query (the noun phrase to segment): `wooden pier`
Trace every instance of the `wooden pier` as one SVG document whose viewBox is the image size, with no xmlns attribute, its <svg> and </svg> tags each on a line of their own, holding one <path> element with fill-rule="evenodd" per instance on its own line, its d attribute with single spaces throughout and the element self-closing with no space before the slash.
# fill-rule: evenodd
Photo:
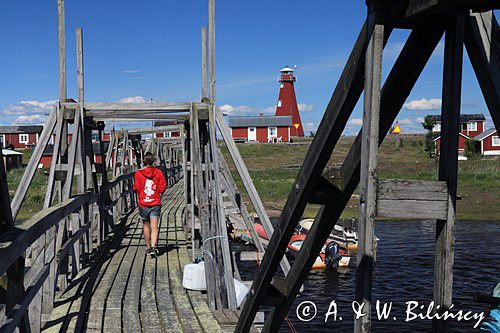
<svg viewBox="0 0 500 333">
<path fill-rule="evenodd" d="M 201 101 L 133 103 L 87 102 L 85 98 L 83 29 L 76 29 L 76 99 L 68 98 L 66 83 L 66 39 L 64 0 L 58 0 L 59 102 L 50 113 L 14 197 L 10 200 L 3 160 L 0 156 L 0 332 L 221 332 L 278 331 L 329 234 L 359 184 L 361 204 L 357 269 L 356 300 L 365 303 L 365 310 L 371 308 L 371 288 L 374 259 L 374 230 L 377 219 L 383 217 L 424 218 L 436 221 L 434 300 L 444 311 L 452 302 L 454 230 L 456 194 L 458 118 L 460 111 L 460 90 L 463 46 L 467 49 L 496 128 L 500 127 L 500 66 L 499 27 L 492 10 L 498 8 L 498 1 L 444 0 L 367 1 L 367 17 L 288 198 L 275 231 L 216 102 L 215 31 L 215 0 L 208 0 L 208 25 L 201 28 Z M 445 39 L 442 118 L 443 122 L 442 147 L 446 147 L 440 158 L 439 180 L 428 182 L 379 179 L 377 172 L 378 148 L 443 35 Z M 146 256 L 133 186 L 135 170 L 142 167 L 142 158 L 147 150 L 155 155 L 169 185 L 163 204 L 159 240 L 160 255 L 156 260 Z M 229 245 L 228 227 L 247 230 L 255 245 L 256 256 L 245 254 L 244 258 L 263 258 L 248 295 L 240 307 L 237 303 L 234 279 L 239 277 L 237 263 Z M 24 221 L 15 222 L 45 149 L 53 136 L 54 141 L 51 167 L 48 171 L 43 209 Z M 363 127 L 342 164 L 334 170 L 324 170 L 363 90 L 364 94 Z M 292 267 L 284 255 L 291 237 L 308 204 L 322 206 Z M 385 82 L 381 81 L 383 49 L 392 31 L 397 28 L 412 30 Z M 182 286 L 183 267 L 202 257 L 205 267 L 206 292 L 187 290 Z M 106 150 L 103 135 L 108 121 L 155 121 L 168 121 L 170 125 L 113 131 Z M 251 217 L 239 194 L 246 191 L 269 240 L 265 245 L 258 237 Z M 218 129 L 245 188 L 239 190 L 218 147 Z M 369 313 L 355 322 L 354 332 L 369 332 L 372 326 Z M 445 321 L 433 320 L 433 332 L 446 332 L 448 328 Z M 179 136 L 164 138 L 146 137 L 156 132 L 177 132 Z M 92 140 L 95 136 L 101 152 L 100 162 L 95 161 Z M 265 310 L 265 323 L 254 319 Z"/>
</svg>

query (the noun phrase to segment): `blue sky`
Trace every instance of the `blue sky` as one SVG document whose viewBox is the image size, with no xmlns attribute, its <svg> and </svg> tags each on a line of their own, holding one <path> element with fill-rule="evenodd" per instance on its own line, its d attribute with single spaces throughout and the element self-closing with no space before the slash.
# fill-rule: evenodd
<svg viewBox="0 0 500 333">
<path fill-rule="evenodd" d="M 232 114 L 256 114 L 260 112 L 273 112 L 277 101 L 279 86 L 277 80 L 279 69 L 285 65 L 298 65 L 296 92 L 305 129 L 315 131 L 366 15 L 365 1 L 334 1 L 318 0 L 311 3 L 297 0 L 253 1 L 239 1 L 217 0 L 217 102 Z M 86 1 L 66 0 L 68 97 L 76 97 L 75 62 L 75 27 L 83 27 L 84 38 L 86 101 L 150 100 L 161 101 L 181 101 L 200 99 L 200 27 L 206 23 L 207 9 L 206 1 L 131 1 Z M 0 124 L 41 123 L 49 107 L 57 97 L 57 13 L 55 0 L 46 1 L 26 0 L 2 2 L 0 8 Z M 398 118 L 405 132 L 423 131 L 419 123 L 426 114 L 440 112 L 443 43 L 441 43 L 428 65 Z M 462 113 L 484 113 L 489 121 L 487 126 L 493 126 L 465 51 Z M 408 35 L 408 31 L 398 30 L 391 37 L 384 54 L 384 71 L 386 75 Z M 362 103 L 358 103 L 345 134 L 356 133 L 360 125 Z"/>
</svg>

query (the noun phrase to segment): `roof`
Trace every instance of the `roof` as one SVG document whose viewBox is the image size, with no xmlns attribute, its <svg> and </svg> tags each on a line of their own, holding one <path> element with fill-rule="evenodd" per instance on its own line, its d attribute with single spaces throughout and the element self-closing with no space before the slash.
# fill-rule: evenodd
<svg viewBox="0 0 500 333">
<path fill-rule="evenodd" d="M 286 66 L 279 71 L 281 72 L 294 72 L 294 70 L 288 66 Z"/>
<path fill-rule="evenodd" d="M 0 126 L 0 134 L 14 134 L 37 133 L 41 133 L 43 129 L 43 125 L 26 125 L 22 126 Z"/>
<path fill-rule="evenodd" d="M 258 127 L 279 126 L 283 126 L 288 127 L 292 126 L 292 117 L 290 116 L 248 116 L 246 117 L 230 117 L 229 120 L 228 126 L 232 128 L 239 127 Z"/>
<path fill-rule="evenodd" d="M 5 156 L 22 155 L 23 155 L 23 153 L 10 149 L 2 149 L 2 154 Z"/>
<path fill-rule="evenodd" d="M 461 136 L 467 139 L 469 139 L 471 138 L 466 135 L 460 132 L 459 135 L 460 136 Z M 434 141 L 440 140 L 441 136 L 442 135 L 436 135 L 433 140 Z"/>
<path fill-rule="evenodd" d="M 482 114 L 461 114 L 460 117 L 460 122 L 463 123 L 469 122 L 472 121 L 484 121 L 486 120 L 484 115 Z M 430 115 L 431 119 L 437 122 L 441 122 L 441 115 Z"/>
<path fill-rule="evenodd" d="M 475 140 L 480 141 L 484 140 L 486 138 L 496 132 L 496 130 L 495 128 L 491 128 L 474 137 Z"/>
</svg>

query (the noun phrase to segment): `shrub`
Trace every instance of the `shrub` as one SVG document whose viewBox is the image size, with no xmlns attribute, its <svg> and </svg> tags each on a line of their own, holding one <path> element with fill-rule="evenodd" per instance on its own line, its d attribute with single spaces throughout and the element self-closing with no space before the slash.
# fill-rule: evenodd
<svg viewBox="0 0 500 333">
<path fill-rule="evenodd" d="M 467 157 L 474 157 L 479 155 L 479 152 L 477 148 L 477 140 L 472 139 L 468 139 L 465 143 L 465 148 L 464 155 Z"/>
</svg>

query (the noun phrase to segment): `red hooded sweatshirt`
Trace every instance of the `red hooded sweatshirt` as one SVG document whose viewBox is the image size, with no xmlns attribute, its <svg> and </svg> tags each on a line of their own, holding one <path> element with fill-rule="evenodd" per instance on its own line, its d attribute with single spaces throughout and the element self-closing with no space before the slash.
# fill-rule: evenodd
<svg viewBox="0 0 500 333">
<path fill-rule="evenodd" d="M 139 207 L 145 208 L 154 206 L 161 205 L 161 195 L 165 192 L 167 185 L 165 178 L 162 171 L 157 168 L 148 166 L 149 167 L 136 171 L 134 176 L 135 180 L 133 188 L 134 192 L 138 193 L 139 201 Z"/>
</svg>

